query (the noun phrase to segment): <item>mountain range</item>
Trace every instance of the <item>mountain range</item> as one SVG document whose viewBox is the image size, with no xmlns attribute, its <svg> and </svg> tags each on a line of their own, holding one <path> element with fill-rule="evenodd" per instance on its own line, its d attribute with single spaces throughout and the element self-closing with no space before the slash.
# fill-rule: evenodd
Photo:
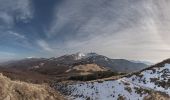
<svg viewBox="0 0 170 100">
<path fill-rule="evenodd" d="M 102 78 L 106 78 L 108 77 L 122 75 L 128 73 L 135 72 L 148 67 L 148 65 L 141 63 L 131 62 L 133 61 L 122 59 L 112 59 L 102 55 L 100 55 L 96 53 L 81 53 L 80 52 L 73 54 L 69 54 L 58 57 L 44 58 L 35 58 L 31 57 L 19 60 L 5 62 L 0 64 L 0 72 L 4 74 L 6 76 L 14 80 L 19 80 L 29 82 L 38 83 L 42 83 L 47 82 L 45 83 L 50 83 L 54 81 L 73 80 L 78 80 L 85 81 L 94 80 Z"/>
<path fill-rule="evenodd" d="M 133 62 L 129 60 L 121 59 L 112 59 L 105 56 L 94 53 L 86 53 L 88 54 L 80 53 L 75 53 L 77 54 L 64 55 L 59 57 L 45 58 L 28 58 L 20 60 L 7 62 L 0 65 L 7 68 L 11 68 L 23 70 L 28 70 L 37 71 L 44 74 L 45 73 L 49 71 L 51 72 L 50 73 L 50 74 L 54 74 L 56 75 L 64 73 L 71 68 L 72 68 L 79 65 L 95 64 L 99 66 L 99 67 L 103 67 L 114 72 L 122 72 L 126 73 L 127 72 L 131 72 L 138 71 L 144 68 L 148 67 L 149 66 L 145 64 L 140 62 Z M 52 72 L 50 71 L 54 71 L 55 72 Z"/>
</svg>

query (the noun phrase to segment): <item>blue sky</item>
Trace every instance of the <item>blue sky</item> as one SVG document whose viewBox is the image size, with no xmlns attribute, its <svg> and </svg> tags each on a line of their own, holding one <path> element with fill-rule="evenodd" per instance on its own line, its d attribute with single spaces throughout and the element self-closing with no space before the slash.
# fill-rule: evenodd
<svg viewBox="0 0 170 100">
<path fill-rule="evenodd" d="M 96 52 L 107 56 L 113 58 L 122 58 L 136 60 L 147 60 L 153 62 L 160 61 L 164 59 L 169 58 L 170 52 L 170 21 L 170 0 L 15 0 L 15 2 L 12 0 L 0 0 L 0 61 L 4 61 L 14 59 L 19 59 L 27 57 L 46 57 L 59 56 L 64 54 L 68 54 L 78 52 Z"/>
</svg>

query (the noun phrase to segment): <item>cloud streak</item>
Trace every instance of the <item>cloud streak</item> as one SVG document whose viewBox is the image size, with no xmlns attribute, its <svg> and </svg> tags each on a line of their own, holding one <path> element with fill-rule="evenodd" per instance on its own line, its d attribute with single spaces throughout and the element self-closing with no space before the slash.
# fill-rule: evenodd
<svg viewBox="0 0 170 100">
<path fill-rule="evenodd" d="M 17 38 L 25 39 L 27 38 L 23 35 L 12 31 L 7 32 L 11 35 L 18 37 Z"/>
<path fill-rule="evenodd" d="M 42 40 L 38 40 L 37 43 L 39 47 L 40 47 L 44 50 L 49 52 L 53 52 L 53 50 L 46 41 Z"/>
</svg>

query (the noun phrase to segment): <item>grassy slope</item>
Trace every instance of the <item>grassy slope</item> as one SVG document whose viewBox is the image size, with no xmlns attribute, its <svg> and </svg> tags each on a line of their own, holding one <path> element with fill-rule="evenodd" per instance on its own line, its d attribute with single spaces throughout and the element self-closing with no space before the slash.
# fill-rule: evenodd
<svg viewBox="0 0 170 100">
<path fill-rule="evenodd" d="M 48 87 L 44 85 L 37 85 L 24 82 L 17 81 L 13 81 L 6 77 L 1 74 L 0 75 L 0 100 L 64 100 L 60 94 L 56 92 L 55 92 L 51 89 Z"/>
</svg>

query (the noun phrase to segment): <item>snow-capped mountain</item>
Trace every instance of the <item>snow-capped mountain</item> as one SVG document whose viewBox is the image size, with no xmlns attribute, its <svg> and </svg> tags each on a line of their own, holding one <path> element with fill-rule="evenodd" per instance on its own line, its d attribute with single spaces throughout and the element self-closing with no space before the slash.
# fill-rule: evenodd
<svg viewBox="0 0 170 100">
<path fill-rule="evenodd" d="M 63 84 L 57 84 L 56 88 L 60 87 L 60 91 L 64 92 L 64 93 L 68 98 L 70 100 L 170 100 L 170 59 L 169 59 L 150 67 L 143 70 L 126 76 L 117 80 L 102 81 L 86 82 L 77 83 L 69 84 L 63 86 Z"/>
<path fill-rule="evenodd" d="M 79 60 L 87 56 L 86 55 L 86 54 L 79 52 L 75 54 L 72 54 L 75 56 L 75 60 Z"/>
<path fill-rule="evenodd" d="M 98 54 L 94 53 L 87 53 L 77 52 L 77 53 L 69 55 L 64 55 L 65 57 L 68 56 L 72 56 L 74 60 L 77 60 L 86 59 L 86 58 L 98 56 Z"/>
</svg>

